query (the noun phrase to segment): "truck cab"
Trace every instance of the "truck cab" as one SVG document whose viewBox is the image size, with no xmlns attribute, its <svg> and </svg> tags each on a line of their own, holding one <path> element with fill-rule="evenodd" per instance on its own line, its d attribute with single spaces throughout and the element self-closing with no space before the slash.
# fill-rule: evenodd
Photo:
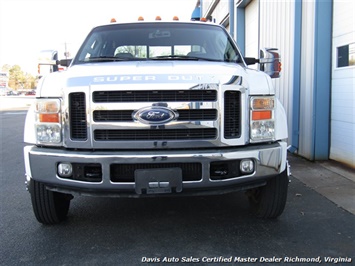
<svg viewBox="0 0 355 266">
<path fill-rule="evenodd" d="M 235 42 L 223 27 L 215 24 L 196 22 L 154 22 L 112 23 L 96 27 L 89 33 L 73 60 L 54 63 L 68 65 L 67 71 L 50 73 L 42 78 L 38 84 L 36 101 L 28 112 L 25 125 L 25 142 L 29 144 L 24 149 L 27 186 L 31 196 L 34 212 L 38 221 L 45 224 L 57 224 L 66 218 L 73 196 L 80 195 L 116 197 L 153 197 L 195 195 L 210 195 L 245 190 L 250 200 L 251 209 L 258 217 L 275 218 L 282 214 L 286 202 L 288 186 L 287 140 L 287 124 L 285 111 L 276 96 L 271 79 L 279 76 L 279 56 L 275 49 L 265 49 L 261 59 L 243 58 Z M 246 63 L 260 63 L 262 71 L 248 68 Z"/>
</svg>

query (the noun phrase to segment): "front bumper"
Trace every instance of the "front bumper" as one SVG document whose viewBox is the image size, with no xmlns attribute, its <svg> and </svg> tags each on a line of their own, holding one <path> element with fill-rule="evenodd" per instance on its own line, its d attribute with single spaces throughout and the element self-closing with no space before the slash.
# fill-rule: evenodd
<svg viewBox="0 0 355 266">
<path fill-rule="evenodd" d="M 278 142 L 273 144 L 255 145 L 240 147 L 234 147 L 226 149 L 202 150 L 132 151 L 79 151 L 38 147 L 34 146 L 25 146 L 24 151 L 27 184 L 34 180 L 44 183 L 51 190 L 69 193 L 99 196 L 119 196 L 138 197 L 147 194 L 164 194 L 169 190 L 163 189 L 152 189 L 150 193 L 145 190 L 137 191 L 138 179 L 135 173 L 141 171 L 139 180 L 145 179 L 145 175 L 154 181 L 152 175 L 158 174 L 158 180 L 148 183 L 156 185 L 162 184 L 169 186 L 169 175 L 167 169 L 183 168 L 183 174 L 178 174 L 180 179 L 173 180 L 180 182 L 180 189 L 174 190 L 170 194 L 215 194 L 264 185 L 267 179 L 285 171 L 286 164 L 287 148 L 286 142 Z M 59 163 L 71 163 L 81 168 L 94 165 L 99 178 L 90 179 L 91 174 L 86 178 L 64 178 L 59 176 L 57 170 Z M 244 159 L 252 159 L 255 166 L 254 172 L 250 174 L 241 174 L 234 165 Z M 119 179 L 122 171 L 117 174 L 116 167 L 123 166 L 123 170 L 130 168 L 134 176 L 130 178 Z M 198 165 L 198 174 L 189 175 L 191 165 Z M 222 173 L 220 177 L 215 177 L 216 173 Z M 160 173 L 159 168 L 164 168 Z M 172 173 L 176 173 L 175 169 Z"/>
</svg>

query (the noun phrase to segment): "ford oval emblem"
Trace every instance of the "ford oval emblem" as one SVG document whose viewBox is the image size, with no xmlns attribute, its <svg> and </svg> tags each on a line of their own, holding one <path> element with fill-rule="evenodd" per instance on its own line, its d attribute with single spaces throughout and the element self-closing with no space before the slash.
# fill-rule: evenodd
<svg viewBox="0 0 355 266">
<path fill-rule="evenodd" d="M 152 106 L 154 107 L 148 107 L 140 109 L 132 114 L 133 118 L 133 119 L 145 124 L 152 125 L 163 125 L 173 120 L 177 119 L 178 115 L 178 113 L 169 108 L 157 106 Z"/>
</svg>

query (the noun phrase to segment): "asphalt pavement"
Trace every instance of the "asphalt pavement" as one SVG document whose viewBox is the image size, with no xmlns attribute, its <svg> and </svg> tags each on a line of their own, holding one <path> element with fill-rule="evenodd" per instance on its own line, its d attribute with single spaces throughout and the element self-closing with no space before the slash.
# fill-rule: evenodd
<svg viewBox="0 0 355 266">
<path fill-rule="evenodd" d="M 35 96 L 26 96 L 23 95 L 19 96 L 0 96 L 0 111 L 6 111 L 13 110 L 11 111 L 21 110 L 25 110 L 29 108 L 35 98 Z"/>
</svg>

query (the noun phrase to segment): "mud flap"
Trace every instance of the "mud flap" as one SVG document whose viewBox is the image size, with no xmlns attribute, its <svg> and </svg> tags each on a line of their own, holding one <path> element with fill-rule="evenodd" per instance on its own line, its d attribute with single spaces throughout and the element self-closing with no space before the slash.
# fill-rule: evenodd
<svg viewBox="0 0 355 266">
<path fill-rule="evenodd" d="M 168 168 L 166 169 L 137 169 L 135 172 L 135 190 L 137 194 L 163 194 L 176 192 L 178 193 L 182 191 L 182 172 L 181 168 Z"/>
</svg>

